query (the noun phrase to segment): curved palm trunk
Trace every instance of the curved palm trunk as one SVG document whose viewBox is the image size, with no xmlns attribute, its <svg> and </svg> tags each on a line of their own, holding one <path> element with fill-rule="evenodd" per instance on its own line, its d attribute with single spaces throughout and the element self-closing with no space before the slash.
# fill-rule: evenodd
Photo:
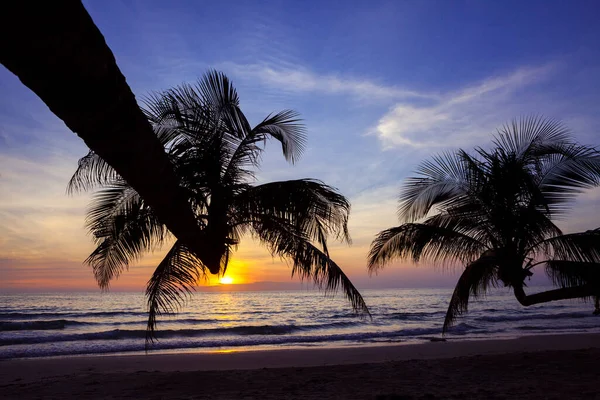
<svg viewBox="0 0 600 400">
<path fill-rule="evenodd" d="M 522 286 L 514 286 L 514 295 L 521 305 L 527 306 L 554 301 L 572 299 L 578 298 L 595 297 L 595 313 L 600 311 L 600 307 L 598 294 L 598 288 L 595 288 L 589 285 L 578 286 L 556 289 L 542 292 L 530 295 L 526 295 Z"/>
<path fill-rule="evenodd" d="M 175 236 L 184 242 L 200 257 L 207 249 L 202 240 L 201 232 L 185 196 L 181 193 L 171 165 L 146 118 L 137 104 L 135 98 L 102 35 L 79 0 L 45 1 L 21 1 L 4 2 L 0 20 L 0 62 L 41 98 L 52 111 L 95 152 L 108 162 L 152 207 L 159 218 Z"/>
</svg>

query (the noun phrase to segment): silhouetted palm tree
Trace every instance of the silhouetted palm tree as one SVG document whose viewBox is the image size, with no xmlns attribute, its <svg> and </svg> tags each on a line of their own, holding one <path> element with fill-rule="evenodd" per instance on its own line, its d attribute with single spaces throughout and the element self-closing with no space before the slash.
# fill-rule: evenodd
<svg viewBox="0 0 600 400">
<path fill-rule="evenodd" d="M 258 167 L 265 142 L 271 138 L 281 144 L 284 157 L 293 164 L 301 154 L 305 141 L 304 126 L 299 123 L 298 114 L 289 110 L 270 115 L 252 128 L 240 109 L 238 95 L 225 74 L 210 71 L 194 86 L 185 84 L 170 90 L 150 96 L 145 112 L 173 165 L 181 187 L 193 209 L 202 232 L 203 252 L 192 253 L 186 244 L 178 239 L 157 267 L 147 286 L 149 312 L 148 331 L 151 340 L 155 327 L 157 314 L 174 312 L 197 282 L 207 271 L 213 274 L 224 274 L 232 252 L 245 234 L 254 236 L 275 255 L 291 261 L 292 275 L 297 274 L 304 278 L 312 278 L 317 285 L 332 291 L 341 286 L 355 310 L 368 313 L 363 298 L 337 264 L 329 256 L 327 240 L 330 235 L 350 243 L 347 225 L 350 206 L 347 200 L 333 188 L 317 180 L 301 179 L 256 185 L 253 170 Z M 87 217 L 87 225 L 98 246 L 85 262 L 91 265 L 100 288 L 106 289 L 112 280 L 144 253 L 164 243 L 170 236 L 165 226 L 134 189 L 95 153 L 91 152 L 80 160 L 78 169 L 71 180 L 69 190 L 87 190 L 97 187 Z"/>
<path fill-rule="evenodd" d="M 477 148 L 473 155 L 461 150 L 436 157 L 422 164 L 415 176 L 407 179 L 400 197 L 399 217 L 405 224 L 380 232 L 371 245 L 368 269 L 373 273 L 395 258 L 446 264 L 460 263 L 465 267 L 452 296 L 443 327 L 445 333 L 457 316 L 466 312 L 470 296 L 478 297 L 500 284 L 511 287 L 518 301 L 525 306 L 556 300 L 576 298 L 591 298 L 600 294 L 600 229 L 566 235 L 553 223 L 553 219 L 564 216 L 577 194 L 600 185 L 600 153 L 594 148 L 577 144 L 571 138 L 570 133 L 560 122 L 531 117 L 506 125 L 497 133 L 492 150 Z M 557 289 L 531 295 L 524 293 L 525 280 L 532 275 L 535 266 L 543 266 Z"/>
</svg>

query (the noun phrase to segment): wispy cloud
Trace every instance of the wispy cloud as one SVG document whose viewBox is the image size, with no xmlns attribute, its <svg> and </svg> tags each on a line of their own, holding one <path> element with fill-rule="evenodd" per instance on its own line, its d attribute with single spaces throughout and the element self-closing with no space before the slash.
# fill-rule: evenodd
<svg viewBox="0 0 600 400">
<path fill-rule="evenodd" d="M 464 88 L 441 95 L 439 101 L 429 105 L 415 105 L 408 102 L 397 102 L 378 122 L 373 133 L 378 137 L 386 149 L 402 146 L 423 147 L 444 147 L 471 144 L 476 140 L 488 135 L 499 124 L 524 112 L 521 108 L 528 87 L 541 82 L 548 78 L 555 68 L 552 64 L 538 67 L 524 67 L 504 76 L 490 78 Z"/>
<path fill-rule="evenodd" d="M 334 74 L 320 75 L 306 68 L 285 66 L 272 67 L 268 65 L 254 64 L 245 65 L 232 63 L 223 63 L 222 68 L 228 71 L 234 76 L 246 79 L 257 79 L 261 84 L 275 87 L 280 90 L 303 93 L 347 94 L 356 98 L 376 100 L 423 99 L 435 100 L 439 97 L 435 94 L 423 93 L 405 89 L 400 87 L 383 85 L 370 80 L 339 76 Z"/>
<path fill-rule="evenodd" d="M 386 85 L 371 79 L 358 79 L 353 77 L 334 74 L 319 74 L 306 67 L 284 63 L 266 64 L 241 64 L 226 62 L 218 66 L 242 82 L 250 82 L 262 90 L 276 89 L 278 96 L 283 93 L 303 95 L 346 95 L 351 100 L 374 102 L 388 106 L 387 111 L 377 119 L 368 133 L 376 136 L 385 149 L 402 147 L 423 148 L 432 148 L 454 146 L 468 146 L 486 139 L 501 124 L 517 116 L 525 114 L 548 114 L 557 108 L 552 106 L 561 103 L 560 99 L 542 101 L 544 93 L 539 87 L 548 82 L 557 72 L 559 64 L 554 62 L 537 66 L 523 66 L 503 75 L 492 76 L 446 92 L 414 90 L 406 86 Z"/>
</svg>

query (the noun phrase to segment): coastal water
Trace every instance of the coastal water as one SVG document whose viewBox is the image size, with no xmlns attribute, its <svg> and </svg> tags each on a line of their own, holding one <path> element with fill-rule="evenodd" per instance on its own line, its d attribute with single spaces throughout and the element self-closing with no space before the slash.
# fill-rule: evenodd
<svg viewBox="0 0 600 400">
<path fill-rule="evenodd" d="M 203 351 L 252 348 L 303 346 L 333 346 L 426 341 L 441 337 L 441 329 L 452 289 L 391 289 L 362 291 L 372 314 L 372 319 L 356 317 L 341 294 L 326 297 L 319 291 L 245 292 L 196 293 L 185 308 L 177 316 L 160 318 L 157 339 L 152 351 Z M 122 353 L 144 351 L 146 317 L 144 296 L 138 293 L 96 293 L 71 293 L 0 295 L 0 359 L 64 355 Z M 502 289 L 471 305 L 469 315 L 458 320 L 454 328 L 444 337 L 448 340 L 457 340 L 499 337 L 504 338 L 529 335 L 600 331 L 600 317 L 592 316 L 593 304 L 577 301 L 557 302 L 525 308 L 519 305 L 507 289 Z"/>
</svg>

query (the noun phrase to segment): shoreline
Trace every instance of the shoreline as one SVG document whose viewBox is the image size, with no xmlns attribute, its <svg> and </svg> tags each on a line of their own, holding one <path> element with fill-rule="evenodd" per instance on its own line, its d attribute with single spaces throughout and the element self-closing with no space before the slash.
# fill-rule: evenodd
<svg viewBox="0 0 600 400">
<path fill-rule="evenodd" d="M 96 372 L 132 372 L 145 369 L 149 363 L 153 365 L 152 372 L 242 370 L 268 368 L 310 367 L 339 365 L 366 364 L 411 360 L 441 359 L 527 352 L 562 351 L 592 348 L 600 348 L 600 333 L 576 333 L 572 334 L 540 335 L 528 335 L 515 338 L 503 338 L 433 341 L 418 343 L 372 344 L 332 347 L 300 347 L 257 349 L 250 348 L 197 351 L 193 350 L 180 352 L 116 354 L 105 353 L 86 355 L 72 355 L 10 359 L 0 360 L 0 384 L 16 379 L 29 380 L 55 376 L 58 370 L 61 375 L 79 373 L 92 370 Z M 28 376 L 23 376 L 23 369 L 27 370 Z"/>
<path fill-rule="evenodd" d="M 8 358 L 0 358 L 0 366 L 3 362 L 12 361 L 77 359 L 83 358 L 90 359 L 108 357 L 134 357 L 192 355 L 235 353 L 291 351 L 334 350 L 345 349 L 364 348 L 420 346 L 434 343 L 493 342 L 497 341 L 528 340 L 527 338 L 543 338 L 561 336 L 568 337 L 575 336 L 579 337 L 586 336 L 600 336 L 600 329 L 579 332 L 524 334 L 520 335 L 480 336 L 464 337 L 460 336 L 448 337 L 433 337 L 413 338 L 387 342 L 333 342 L 325 344 L 320 343 L 309 345 L 301 343 L 291 343 L 283 345 L 260 345 L 207 347 L 161 348 L 148 351 L 140 350 L 115 352 L 73 353 L 28 356 Z"/>
<path fill-rule="evenodd" d="M 0 393 L 6 399 L 51 398 L 95 399 L 99 398 L 208 399 L 364 399 L 383 400 L 462 399 L 467 398 L 504 400 L 514 398 L 543 399 L 579 399 L 600 398 L 600 372 L 596 366 L 600 355 L 600 334 L 563 334 L 503 339 L 337 348 L 287 349 L 248 351 L 107 356 L 18 359 L 0 361 Z"/>
</svg>

